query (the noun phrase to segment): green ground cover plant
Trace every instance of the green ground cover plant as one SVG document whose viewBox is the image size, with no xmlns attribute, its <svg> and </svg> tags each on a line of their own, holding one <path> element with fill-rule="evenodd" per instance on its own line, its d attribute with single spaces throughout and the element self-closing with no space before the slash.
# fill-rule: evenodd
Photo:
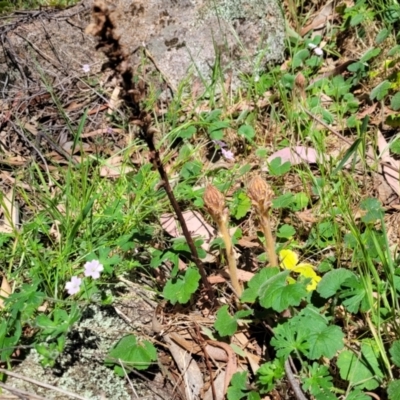
<svg viewBox="0 0 400 400">
<path fill-rule="evenodd" d="M 20 354 L 35 350 L 43 367 L 52 369 L 65 351 L 71 329 L 78 324 L 87 305 L 111 306 L 118 300 L 120 279 L 135 279 L 149 287 L 158 303 L 154 313 L 165 311 L 164 323 L 152 322 L 152 334 L 124 332 L 101 361 L 123 379 L 134 372 L 161 369 L 172 335 L 183 328 L 197 348 L 190 353 L 208 377 L 213 400 L 255 400 L 267 397 L 326 400 L 400 399 L 400 361 L 398 221 L 399 165 L 395 156 L 400 153 L 397 132 L 400 104 L 397 65 L 400 46 L 397 31 L 400 9 L 397 2 L 359 1 L 334 5 L 329 13 L 335 16 L 320 32 L 314 28 L 300 35 L 312 15 L 327 5 L 285 3 L 286 20 L 298 30 L 288 29 L 285 63 L 258 74 L 241 76 L 242 85 L 237 93 L 228 93 L 220 66 L 214 66 L 215 79 L 195 99 L 184 81 L 163 113 L 158 113 L 160 92 L 150 85 L 140 86 L 140 71 L 132 71 L 116 36 L 106 35 L 100 22 L 94 32 L 121 86 L 124 105 L 107 120 L 111 131 L 129 132 L 130 139 L 110 158 L 99 142 L 97 151 L 85 154 L 84 130 L 90 114 L 85 109 L 78 122 L 71 121 L 52 88 L 44 81 L 73 139 L 71 154 L 80 153 L 64 167 L 34 160 L 27 169 L 14 172 L 17 183 L 0 197 L 3 220 L 0 247 L 3 281 L 1 288 L 0 357 L 3 382 Z M 208 355 L 207 345 L 224 348 L 229 360 L 224 362 L 225 386 L 221 397 L 214 385 L 220 365 Z M 206 226 L 217 230 L 209 236 L 193 234 L 190 219 L 196 211 Z M 211 325 L 180 323 L 179 318 L 204 313 Z M 162 222 L 171 213 L 181 231 L 177 235 Z M 178 380 L 167 374 L 174 386 L 188 378 L 175 359 Z M 16 199 L 24 205 L 23 222 L 15 217 Z M 114 25 L 107 8 L 99 7 L 104 20 Z M 382 195 L 383 180 L 391 191 L 390 197 Z"/>
</svg>

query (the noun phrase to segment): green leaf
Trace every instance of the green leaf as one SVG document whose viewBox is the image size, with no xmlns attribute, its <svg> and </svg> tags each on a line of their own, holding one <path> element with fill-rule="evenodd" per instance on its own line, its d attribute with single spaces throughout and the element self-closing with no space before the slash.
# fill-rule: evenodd
<svg viewBox="0 0 400 400">
<path fill-rule="evenodd" d="M 360 389 L 372 390 L 380 386 L 380 382 L 375 377 L 372 371 L 365 363 L 360 356 L 358 356 L 349 350 L 344 350 L 339 356 L 337 361 L 337 365 L 339 369 L 341 378 L 347 380 L 352 386 L 356 386 Z"/>
<path fill-rule="evenodd" d="M 151 363 L 157 359 L 157 353 L 156 349 L 150 341 L 144 341 L 138 344 L 137 338 L 133 335 L 127 335 L 120 340 L 109 353 L 105 361 L 106 365 L 114 365 L 120 362 L 129 367 L 139 370 L 146 370 L 151 364 Z"/>
<path fill-rule="evenodd" d="M 241 310 L 236 313 L 233 317 L 229 314 L 228 310 L 229 306 L 224 304 L 218 311 L 216 316 L 216 320 L 214 326 L 220 336 L 232 336 L 237 330 L 238 325 L 237 322 L 238 320 L 246 317 L 252 314 L 254 312 L 251 310 Z"/>
<path fill-rule="evenodd" d="M 370 223 L 375 223 L 377 219 L 378 220 L 382 219 L 384 215 L 384 210 L 379 200 L 374 198 L 367 198 L 360 203 L 360 207 L 363 211 L 364 210 L 368 212 L 361 218 L 363 222 L 367 224 Z"/>
<path fill-rule="evenodd" d="M 243 372 L 237 372 L 233 375 L 231 380 L 230 385 L 227 391 L 227 399 L 230 400 L 239 400 L 246 396 L 246 392 L 247 388 L 246 384 L 247 382 L 247 372 L 245 371 Z"/>
<path fill-rule="evenodd" d="M 377 48 L 373 48 L 369 50 L 361 57 L 360 61 L 361 63 L 365 63 L 369 61 L 370 59 L 374 58 L 380 54 L 381 50 L 382 49 Z"/>
<path fill-rule="evenodd" d="M 324 356 L 330 359 L 334 357 L 337 351 L 342 349 L 344 345 L 343 341 L 344 335 L 340 328 L 336 326 L 331 325 L 310 333 L 308 340 L 310 344 L 309 355 L 309 359 L 317 359 Z"/>
<path fill-rule="evenodd" d="M 285 224 L 281 226 L 276 234 L 277 237 L 281 238 L 288 239 L 294 236 L 296 232 L 295 228 L 293 228 L 293 226 L 286 224 Z"/>
<path fill-rule="evenodd" d="M 177 302 L 184 304 L 189 301 L 191 296 L 197 289 L 199 285 L 200 275 L 198 271 L 194 267 L 189 267 L 186 271 L 184 275 L 181 275 L 177 278 L 168 280 L 164 288 L 163 293 L 164 297 L 168 300 L 173 304 Z"/>
<path fill-rule="evenodd" d="M 310 53 L 307 49 L 303 49 L 299 51 L 293 56 L 292 66 L 293 68 L 297 68 L 301 66 L 306 59 L 310 57 Z"/>
<path fill-rule="evenodd" d="M 383 28 L 378 34 L 375 39 L 376 44 L 380 44 L 384 41 L 385 41 L 387 37 L 388 37 L 390 33 L 388 29 L 387 28 Z"/>
<path fill-rule="evenodd" d="M 346 400 L 371 400 L 371 397 L 359 389 L 355 389 L 350 392 L 346 398 Z"/>
<path fill-rule="evenodd" d="M 256 373 L 257 375 L 257 381 L 263 385 L 262 392 L 268 392 L 272 391 L 275 387 L 276 382 L 283 378 L 285 375 L 284 363 L 282 359 L 277 358 L 272 361 L 262 364 Z"/>
<path fill-rule="evenodd" d="M 343 283 L 351 277 L 355 276 L 353 272 L 343 268 L 340 268 L 329 272 L 324 275 L 322 279 L 319 283 L 317 288 L 317 292 L 324 298 L 328 298 L 335 295 L 339 290 Z"/>
<path fill-rule="evenodd" d="M 253 127 L 249 125 L 243 125 L 238 129 L 238 133 L 241 137 L 242 136 L 248 140 L 248 141 L 252 141 L 252 140 L 255 136 L 255 132 Z"/>
<path fill-rule="evenodd" d="M 353 313 L 357 313 L 360 308 L 362 312 L 363 311 L 367 311 L 369 308 L 368 296 L 365 285 L 363 283 L 359 278 L 354 275 L 353 277 L 344 282 L 343 287 L 339 295 L 339 298 L 344 299 L 343 304 L 349 312 Z"/>
<path fill-rule="evenodd" d="M 289 193 L 286 193 L 272 200 L 272 207 L 276 209 L 283 208 L 287 208 L 293 203 L 295 198 L 293 194 Z"/>
<path fill-rule="evenodd" d="M 351 156 L 356 154 L 357 149 L 360 144 L 361 144 L 362 140 L 363 139 L 359 138 L 354 141 L 354 142 L 346 152 L 339 164 L 336 167 L 332 173 L 332 175 L 336 175 L 344 166 Z"/>
<path fill-rule="evenodd" d="M 332 379 L 333 379 L 329 372 L 328 366 L 320 365 L 315 362 L 311 365 L 313 366 L 308 366 L 308 372 L 307 376 L 303 380 L 303 390 L 308 391 L 314 396 L 324 391 L 329 391 L 333 388 Z"/>
<path fill-rule="evenodd" d="M 230 209 L 231 209 L 231 214 L 232 214 L 234 218 L 239 219 L 243 218 L 249 211 L 251 208 L 251 201 L 244 191 L 240 190 L 240 191 L 234 193 L 233 198 Z"/>
<path fill-rule="evenodd" d="M 274 176 L 279 176 L 283 175 L 289 171 L 291 166 L 291 163 L 287 161 L 286 162 L 282 164 L 282 160 L 281 157 L 275 157 L 270 163 L 268 167 L 269 169 L 270 174 Z"/>
<path fill-rule="evenodd" d="M 279 268 L 273 267 L 275 268 L 264 268 L 259 271 L 256 275 L 254 275 L 248 283 L 248 288 L 244 290 L 244 291 L 241 297 L 241 302 L 247 302 L 251 303 L 255 302 L 259 294 L 259 290 L 263 283 L 272 277 L 279 273 Z"/>
<path fill-rule="evenodd" d="M 319 310 L 309 304 L 307 307 L 303 309 L 299 315 L 290 321 L 294 329 L 301 329 L 308 337 L 309 350 L 307 356 L 311 359 L 316 359 L 322 356 L 332 359 L 336 354 L 336 352 L 342 349 L 344 345 L 343 339 L 344 335 L 338 326 L 328 325 L 328 321 L 327 318 L 320 314 Z"/>
<path fill-rule="evenodd" d="M 247 394 L 247 400 L 261 400 L 261 398 L 258 392 L 254 391 L 252 391 Z"/>
<path fill-rule="evenodd" d="M 307 335 L 305 332 L 298 329 L 294 329 L 289 322 L 282 324 L 278 325 L 274 330 L 274 336 L 271 340 L 271 345 L 274 346 L 277 352 L 277 356 L 280 358 L 287 359 L 292 352 L 301 352 L 306 354 L 309 348 Z"/>
<path fill-rule="evenodd" d="M 400 45 L 395 45 L 395 46 L 391 48 L 387 54 L 388 57 L 392 57 L 400 53 Z"/>
<path fill-rule="evenodd" d="M 216 315 L 216 320 L 214 326 L 220 336 L 232 336 L 236 332 L 237 328 L 237 320 L 229 314 L 228 310 L 229 306 L 224 304 L 218 311 Z"/>
<path fill-rule="evenodd" d="M 400 340 L 395 340 L 397 341 L 394 341 L 389 351 L 392 360 L 394 364 L 398 367 L 400 367 Z"/>
<path fill-rule="evenodd" d="M 300 283 L 288 284 L 286 280 L 291 271 L 285 270 L 268 279 L 261 285 L 258 293 L 260 305 L 265 308 L 271 308 L 277 312 L 281 312 L 292 306 L 298 306 L 300 303 L 307 295 L 306 283 Z M 273 269 L 270 266 L 269 269 Z"/>
<path fill-rule="evenodd" d="M 387 95 L 389 90 L 391 86 L 391 83 L 387 80 L 385 80 L 379 84 L 373 89 L 372 90 L 370 94 L 370 99 L 372 100 L 376 99 L 376 100 L 380 101 Z"/>
<path fill-rule="evenodd" d="M 350 24 L 351 27 L 353 27 L 362 23 L 363 22 L 365 17 L 363 13 L 359 13 L 351 17 Z"/>
<path fill-rule="evenodd" d="M 392 95 L 391 102 L 391 107 L 394 111 L 398 111 L 400 108 L 400 92 L 397 92 L 393 97 Z"/>
<path fill-rule="evenodd" d="M 363 339 L 361 346 L 361 352 L 365 361 L 369 368 L 371 368 L 375 375 L 376 376 L 382 378 L 385 376 L 383 374 L 379 364 L 380 355 L 380 351 L 378 346 L 375 340 L 371 339 Z"/>
<path fill-rule="evenodd" d="M 388 386 L 387 392 L 389 399 L 390 400 L 400 400 L 400 380 L 394 380 L 390 382 Z"/>
<path fill-rule="evenodd" d="M 189 139 L 193 137 L 196 133 L 197 130 L 196 129 L 193 125 L 186 128 L 179 130 L 177 135 L 176 137 L 185 139 Z"/>
</svg>

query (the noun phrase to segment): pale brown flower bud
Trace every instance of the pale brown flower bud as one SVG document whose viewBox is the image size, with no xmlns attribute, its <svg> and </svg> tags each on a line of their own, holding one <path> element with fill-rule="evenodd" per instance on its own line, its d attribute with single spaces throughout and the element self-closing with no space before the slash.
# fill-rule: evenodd
<svg viewBox="0 0 400 400">
<path fill-rule="evenodd" d="M 203 198 L 206 207 L 211 216 L 215 219 L 215 218 L 220 219 L 224 214 L 225 198 L 221 192 L 212 185 L 207 185 Z"/>
<path fill-rule="evenodd" d="M 300 71 L 296 76 L 295 79 L 295 85 L 300 89 L 304 89 L 306 86 L 306 80 L 304 76 Z"/>
<path fill-rule="evenodd" d="M 306 79 L 302 73 L 300 71 L 296 76 L 295 81 L 295 85 L 294 92 L 301 96 L 299 97 L 304 100 L 306 97 L 305 88 L 307 83 Z"/>
<path fill-rule="evenodd" d="M 271 188 L 266 181 L 257 175 L 251 181 L 248 187 L 248 195 L 250 198 L 261 211 L 265 211 L 270 208 L 271 201 L 274 195 L 274 193 Z"/>
</svg>

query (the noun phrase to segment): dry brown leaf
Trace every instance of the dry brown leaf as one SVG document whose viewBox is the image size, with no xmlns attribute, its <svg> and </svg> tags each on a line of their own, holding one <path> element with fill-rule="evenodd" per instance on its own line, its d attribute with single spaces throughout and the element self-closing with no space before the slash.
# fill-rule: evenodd
<svg viewBox="0 0 400 400">
<path fill-rule="evenodd" d="M 211 284 L 223 283 L 227 281 L 229 281 L 229 269 L 224 269 L 227 278 L 226 278 L 220 275 L 215 275 L 207 277 L 207 279 L 210 283 Z M 247 282 L 250 281 L 255 274 L 250 272 L 239 269 L 237 269 L 237 275 L 239 280 L 243 282 Z"/>
<path fill-rule="evenodd" d="M 252 353 L 246 351 L 245 354 L 248 361 L 253 374 L 256 374 L 257 370 L 259 369 L 261 365 L 260 366 L 261 361 L 261 357 L 258 356 Z"/>
<path fill-rule="evenodd" d="M 168 334 L 164 335 L 164 340 L 167 344 L 170 352 L 182 375 L 185 385 L 186 399 L 192 399 L 200 397 L 200 392 L 203 387 L 204 383 L 202 373 L 197 363 L 196 362 L 187 351 L 173 341 Z"/>
<path fill-rule="evenodd" d="M 216 398 L 214 398 L 211 385 L 210 387 L 205 394 L 203 400 L 223 400 L 225 397 L 224 388 L 224 384 L 226 377 L 226 373 L 225 371 L 221 371 L 217 377 L 218 378 L 214 379 L 213 383 L 215 390 Z"/>
<path fill-rule="evenodd" d="M 3 309 L 4 307 L 4 300 L 7 299 L 12 292 L 11 286 L 9 284 L 5 276 L 3 276 L 1 285 L 0 290 L 0 309 Z"/>
<path fill-rule="evenodd" d="M 106 177 L 113 178 L 121 176 L 122 174 L 126 175 L 128 173 L 133 171 L 133 168 L 129 166 L 124 165 L 123 157 L 121 156 L 114 156 L 105 161 L 105 165 L 103 165 L 100 169 L 100 176 L 102 177 Z"/>
<path fill-rule="evenodd" d="M 309 86 L 309 87 L 314 84 L 320 80 L 321 80 L 328 77 L 333 77 L 343 73 L 346 71 L 348 66 L 358 61 L 356 60 L 348 60 L 339 65 L 332 69 L 321 74 L 315 78 L 310 81 Z"/>
<path fill-rule="evenodd" d="M 193 211 L 188 210 L 188 211 L 183 212 L 183 216 L 187 225 L 189 231 L 192 237 L 199 237 L 203 239 L 203 243 L 201 247 L 207 252 L 207 257 L 202 261 L 210 263 L 215 261 L 215 256 L 210 253 L 210 243 L 215 236 L 213 233 L 214 229 L 203 218 L 200 213 Z M 161 224 L 165 231 L 169 233 L 173 238 L 183 237 L 179 230 L 177 220 L 173 214 L 165 214 L 160 217 Z"/>
<path fill-rule="evenodd" d="M 109 109 L 107 111 L 108 116 L 112 116 L 113 112 L 115 112 L 118 108 L 121 103 L 121 100 L 119 96 L 120 94 L 121 88 L 118 86 L 116 86 L 113 91 L 110 97 L 109 103 L 108 105 Z"/>
<path fill-rule="evenodd" d="M 102 128 L 93 131 L 82 134 L 81 137 L 82 138 L 94 137 L 100 135 L 105 134 L 109 134 L 109 128 Z M 124 133 L 124 129 L 112 128 L 112 132 L 120 134 Z"/>
<path fill-rule="evenodd" d="M 334 4 L 333 0 L 322 7 L 311 23 L 306 26 L 301 30 L 300 35 L 302 36 L 306 35 L 309 31 L 314 30 L 314 31 L 319 30 L 320 30 L 325 27 L 328 20 L 332 20 L 335 17 L 334 12 Z"/>
<path fill-rule="evenodd" d="M 20 187 L 27 191 L 32 191 L 32 187 L 30 185 L 17 180 L 12 176 L 11 176 L 10 172 L 6 171 L 2 171 L 0 174 L 0 178 L 1 180 L 8 181 L 9 184 Z"/>
<path fill-rule="evenodd" d="M 74 142 L 72 141 L 68 141 L 64 143 L 63 142 L 62 148 L 69 154 L 75 154 L 81 151 L 87 152 L 91 151 L 91 147 L 89 144 L 85 143 L 83 143 L 78 146 L 75 146 L 74 148 Z"/>
</svg>

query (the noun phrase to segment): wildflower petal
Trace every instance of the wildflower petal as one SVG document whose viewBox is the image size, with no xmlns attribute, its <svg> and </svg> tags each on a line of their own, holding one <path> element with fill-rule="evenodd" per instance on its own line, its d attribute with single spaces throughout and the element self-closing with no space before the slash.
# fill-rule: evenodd
<svg viewBox="0 0 400 400">
<path fill-rule="evenodd" d="M 294 252 L 291 250 L 282 250 L 279 252 L 279 256 L 281 260 L 281 267 L 285 269 L 293 270 L 296 266 L 298 263 L 298 255 Z"/>
<path fill-rule="evenodd" d="M 232 151 L 223 149 L 224 148 L 221 148 L 221 152 L 223 156 L 226 160 L 229 160 L 234 161 L 234 155 Z"/>
<path fill-rule="evenodd" d="M 100 273 L 102 272 L 104 268 L 102 264 L 97 260 L 91 260 L 93 261 L 86 262 L 84 266 L 84 275 L 87 277 L 92 277 L 93 279 L 97 279 L 100 277 Z"/>
<path fill-rule="evenodd" d="M 321 279 L 314 270 L 312 265 L 311 264 L 301 263 L 293 269 L 293 271 L 307 278 L 311 278 L 311 282 L 307 287 L 308 292 L 316 289 L 318 283 Z"/>
<path fill-rule="evenodd" d="M 70 281 L 66 283 L 65 289 L 66 289 L 69 295 L 73 295 L 79 292 L 81 283 L 82 283 L 82 279 L 78 277 L 74 276 L 73 276 Z"/>
</svg>

